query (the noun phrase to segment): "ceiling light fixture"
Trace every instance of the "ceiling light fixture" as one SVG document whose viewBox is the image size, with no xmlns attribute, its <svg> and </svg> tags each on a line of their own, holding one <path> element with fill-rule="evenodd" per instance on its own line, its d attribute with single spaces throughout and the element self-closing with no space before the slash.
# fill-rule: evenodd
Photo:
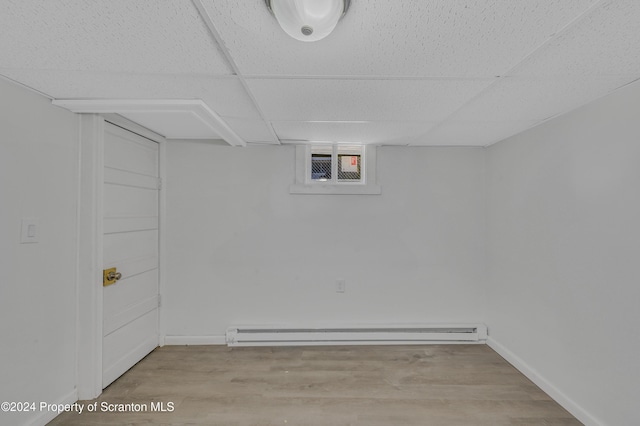
<svg viewBox="0 0 640 426">
<path fill-rule="evenodd" d="M 350 0 L 265 0 L 266 5 L 275 17 L 282 28 L 289 35 L 298 40 L 308 42 L 321 40 L 331 33 L 341 18 L 346 14 L 351 2 Z"/>
</svg>

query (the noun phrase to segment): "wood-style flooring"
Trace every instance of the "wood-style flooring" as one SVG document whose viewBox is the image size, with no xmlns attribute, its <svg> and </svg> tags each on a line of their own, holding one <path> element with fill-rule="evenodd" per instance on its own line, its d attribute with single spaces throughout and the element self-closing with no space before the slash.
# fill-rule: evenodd
<svg viewBox="0 0 640 426">
<path fill-rule="evenodd" d="M 476 425 L 480 426 L 525 425 L 565 426 L 582 424 L 486 345 L 428 345 L 424 346 L 371 346 L 230 348 L 223 346 L 167 346 L 158 348 L 106 389 L 96 401 L 79 401 L 85 405 L 97 403 L 97 412 L 62 413 L 50 425 L 366 425 L 384 426 L 405 425 Z M 148 407 L 146 412 L 103 412 L 101 407 L 104 402 L 111 408 L 127 408 L 116 404 L 140 404 L 138 408 Z M 152 411 L 159 408 L 159 402 L 167 410 L 173 404 L 173 411 Z"/>
</svg>

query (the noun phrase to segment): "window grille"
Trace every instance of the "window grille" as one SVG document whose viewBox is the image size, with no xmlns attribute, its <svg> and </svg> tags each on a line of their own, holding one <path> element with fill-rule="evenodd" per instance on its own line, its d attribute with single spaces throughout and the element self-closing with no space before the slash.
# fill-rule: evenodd
<svg viewBox="0 0 640 426">
<path fill-rule="evenodd" d="M 363 165 L 362 161 L 363 155 L 362 146 L 322 145 L 324 146 L 312 146 L 310 152 L 310 160 L 307 178 L 310 182 L 349 183 L 359 183 L 363 182 Z"/>
<path fill-rule="evenodd" d="M 330 181 L 332 176 L 332 155 L 328 154 L 311 154 L 311 180 L 316 181 Z"/>
<path fill-rule="evenodd" d="M 361 181 L 361 155 L 342 154 L 338 154 L 338 181 Z"/>
</svg>

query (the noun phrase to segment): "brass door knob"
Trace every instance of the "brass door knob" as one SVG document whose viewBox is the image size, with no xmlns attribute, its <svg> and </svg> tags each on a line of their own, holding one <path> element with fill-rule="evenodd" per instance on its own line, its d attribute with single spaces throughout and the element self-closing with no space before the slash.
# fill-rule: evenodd
<svg viewBox="0 0 640 426">
<path fill-rule="evenodd" d="M 122 275 L 120 272 L 115 272 L 111 271 L 107 276 L 108 279 L 117 281 L 121 279 Z"/>
<path fill-rule="evenodd" d="M 103 286 L 107 286 L 115 283 L 122 278 L 122 274 L 119 272 L 117 272 L 117 268 L 111 268 L 103 270 Z"/>
</svg>

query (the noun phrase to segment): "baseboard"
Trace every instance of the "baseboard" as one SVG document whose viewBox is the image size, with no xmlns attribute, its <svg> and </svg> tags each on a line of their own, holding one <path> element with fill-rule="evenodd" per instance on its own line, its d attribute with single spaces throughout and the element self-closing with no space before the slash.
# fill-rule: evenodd
<svg viewBox="0 0 640 426">
<path fill-rule="evenodd" d="M 34 418 L 32 422 L 28 423 L 29 425 L 34 426 L 44 426 L 58 416 L 59 413 L 52 411 L 42 411 Z M 56 404 L 72 404 L 78 401 L 77 392 L 76 388 L 74 390 L 60 399 L 51 403 Z"/>
<path fill-rule="evenodd" d="M 174 336 L 168 335 L 164 337 L 164 344 L 167 345 L 226 345 L 226 339 L 224 335 L 198 336 Z"/>
<path fill-rule="evenodd" d="M 486 344 L 522 373 L 581 422 L 586 426 L 606 426 L 604 423 L 598 420 L 585 409 L 570 398 L 523 360 L 493 338 L 488 337 Z"/>
</svg>

